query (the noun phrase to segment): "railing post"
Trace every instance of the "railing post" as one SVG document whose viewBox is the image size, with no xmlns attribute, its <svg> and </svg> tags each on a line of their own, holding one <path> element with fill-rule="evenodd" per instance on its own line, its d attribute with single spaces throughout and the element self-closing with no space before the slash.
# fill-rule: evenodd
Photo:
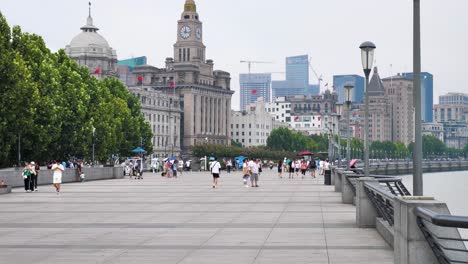
<svg viewBox="0 0 468 264">
<path fill-rule="evenodd" d="M 333 185 L 335 185 L 336 171 L 339 168 L 336 166 L 330 166 L 331 174 L 331 185 L 335 186 Z"/>
<path fill-rule="evenodd" d="M 357 179 L 356 194 L 356 224 L 361 228 L 365 228 L 376 227 L 377 212 L 374 206 L 368 196 L 365 189 L 365 182 L 374 182 L 378 183 L 377 179 L 370 177 L 364 177 Z"/>
<path fill-rule="evenodd" d="M 335 172 L 335 192 L 341 192 L 341 187 L 343 176 L 343 170 L 339 169 L 336 169 Z"/>
<path fill-rule="evenodd" d="M 349 174 L 352 174 L 352 172 L 347 171 L 343 171 L 341 175 L 341 183 L 342 203 L 345 204 L 353 204 L 354 200 L 354 194 L 353 187 L 347 178 L 348 173 Z"/>
<path fill-rule="evenodd" d="M 429 197 L 395 197 L 394 204 L 394 217 L 395 221 L 394 228 L 394 264 L 439 264 L 417 223 L 417 217 L 414 212 L 415 207 L 421 207 L 426 208 L 435 212 L 446 214 L 450 214 L 448 209 L 445 203 L 437 201 Z"/>
</svg>

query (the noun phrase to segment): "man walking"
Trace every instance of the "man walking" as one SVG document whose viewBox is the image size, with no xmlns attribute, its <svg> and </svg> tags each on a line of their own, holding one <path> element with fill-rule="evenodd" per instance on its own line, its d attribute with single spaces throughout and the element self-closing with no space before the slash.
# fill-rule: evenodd
<svg viewBox="0 0 468 264">
<path fill-rule="evenodd" d="M 210 168 L 213 179 L 213 184 L 212 188 L 217 188 L 218 182 L 218 180 L 220 176 L 220 172 L 221 166 L 218 160 L 218 158 L 215 158 L 215 159 L 211 164 Z"/>
<path fill-rule="evenodd" d="M 62 177 L 63 173 L 65 170 L 62 164 L 61 165 L 59 161 L 55 161 L 57 162 L 53 165 L 51 170 L 53 171 L 53 184 L 56 189 L 57 196 L 60 192 L 60 190 L 62 181 Z"/>
<path fill-rule="evenodd" d="M 251 167 L 251 187 L 260 187 L 258 186 L 259 174 L 259 159 L 254 159 L 256 160 L 252 160 L 251 163 L 250 167 Z"/>
</svg>

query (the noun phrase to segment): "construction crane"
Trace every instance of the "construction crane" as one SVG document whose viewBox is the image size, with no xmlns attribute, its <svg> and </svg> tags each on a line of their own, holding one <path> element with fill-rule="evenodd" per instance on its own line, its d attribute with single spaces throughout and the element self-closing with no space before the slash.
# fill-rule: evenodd
<svg viewBox="0 0 468 264">
<path fill-rule="evenodd" d="M 240 63 L 247 63 L 248 65 L 248 72 L 250 75 L 251 71 L 251 68 L 252 64 L 273 64 L 273 62 L 259 61 L 245 60 L 241 60 Z"/>
<path fill-rule="evenodd" d="M 320 76 L 317 72 L 313 67 L 311 63 L 311 61 L 309 58 L 309 66 L 312 71 L 316 77 L 318 81 L 319 88 L 321 91 L 321 83 L 323 80 L 323 75 L 320 74 Z"/>
</svg>

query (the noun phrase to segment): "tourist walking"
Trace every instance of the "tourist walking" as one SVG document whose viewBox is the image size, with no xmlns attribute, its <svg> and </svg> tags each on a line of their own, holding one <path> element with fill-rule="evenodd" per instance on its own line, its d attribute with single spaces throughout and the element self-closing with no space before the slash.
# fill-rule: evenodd
<svg viewBox="0 0 468 264">
<path fill-rule="evenodd" d="M 35 188 L 35 181 L 37 180 L 36 169 L 35 171 L 36 165 L 34 161 L 33 161 L 29 163 L 31 173 L 30 182 L 30 191 L 33 192 L 34 192 Z"/>
<path fill-rule="evenodd" d="M 289 160 L 289 159 L 287 160 L 289 167 L 289 179 L 293 179 L 294 177 L 294 169 L 295 165 L 293 160 Z"/>
<path fill-rule="evenodd" d="M 259 159 L 253 159 L 250 164 L 251 170 L 251 175 L 250 179 L 251 183 L 251 187 L 259 187 L 258 183 L 260 171 L 260 168 L 261 164 Z"/>
<path fill-rule="evenodd" d="M 59 161 L 55 161 L 57 162 L 52 166 L 51 170 L 53 171 L 53 186 L 55 187 L 57 195 L 60 193 L 61 186 L 62 180 L 62 176 L 65 169 L 62 164 Z"/>
<path fill-rule="evenodd" d="M 30 164 L 27 162 L 26 162 L 22 172 L 22 176 L 24 180 L 24 184 L 25 192 L 29 192 L 31 189 L 31 177 L 32 173 Z"/>
<path fill-rule="evenodd" d="M 315 178 L 316 162 L 315 160 L 310 160 L 309 165 L 308 164 L 310 175 L 311 177 Z"/>
<path fill-rule="evenodd" d="M 31 187 L 33 187 L 35 192 L 39 191 L 38 190 L 37 183 L 38 185 L 38 176 L 40 171 L 40 167 L 39 164 L 36 164 L 33 162 L 30 163 L 34 165 L 34 174 L 32 176 L 33 186 Z"/>
<path fill-rule="evenodd" d="M 249 164 L 249 160 L 247 158 L 243 160 L 242 171 L 243 178 L 243 182 L 245 187 L 249 187 L 248 182 L 250 179 L 251 175 L 251 171 L 248 162 Z"/>
<path fill-rule="evenodd" d="M 226 163 L 227 174 L 228 173 L 232 172 L 231 171 L 232 166 L 232 162 L 229 158 Z"/>
<path fill-rule="evenodd" d="M 282 178 L 283 165 L 283 161 L 281 158 L 278 162 L 278 177 L 281 178 Z"/>
<path fill-rule="evenodd" d="M 308 168 L 307 163 L 305 160 L 302 160 L 300 167 L 301 172 L 302 176 L 302 178 L 303 180 L 306 174 L 307 168 Z"/>
<path fill-rule="evenodd" d="M 212 188 L 217 188 L 218 182 L 218 180 L 220 176 L 220 172 L 221 166 L 218 160 L 219 159 L 215 157 L 215 159 L 211 164 L 210 169 L 213 179 L 213 184 Z"/>
</svg>

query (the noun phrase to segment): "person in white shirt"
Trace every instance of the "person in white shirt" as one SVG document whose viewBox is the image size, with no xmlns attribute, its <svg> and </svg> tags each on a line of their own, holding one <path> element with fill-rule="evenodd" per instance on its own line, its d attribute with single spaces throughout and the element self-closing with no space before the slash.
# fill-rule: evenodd
<svg viewBox="0 0 468 264">
<path fill-rule="evenodd" d="M 221 166 L 218 160 L 218 158 L 214 158 L 216 159 L 211 163 L 210 169 L 213 177 L 213 184 L 212 188 L 217 188 L 218 180 L 220 176 L 220 174 Z"/>
<path fill-rule="evenodd" d="M 251 169 L 251 178 L 250 176 L 251 183 L 251 187 L 260 187 L 258 186 L 259 174 L 259 167 L 260 169 L 259 161 L 257 158 L 255 161 L 253 160 L 252 159 L 249 165 Z"/>
<path fill-rule="evenodd" d="M 63 173 L 65 170 L 62 164 L 58 161 L 56 161 L 56 163 L 52 166 L 51 170 L 53 171 L 53 185 L 56 189 L 56 193 L 59 194 L 60 192 L 61 185 L 62 181 L 62 177 Z"/>
</svg>

